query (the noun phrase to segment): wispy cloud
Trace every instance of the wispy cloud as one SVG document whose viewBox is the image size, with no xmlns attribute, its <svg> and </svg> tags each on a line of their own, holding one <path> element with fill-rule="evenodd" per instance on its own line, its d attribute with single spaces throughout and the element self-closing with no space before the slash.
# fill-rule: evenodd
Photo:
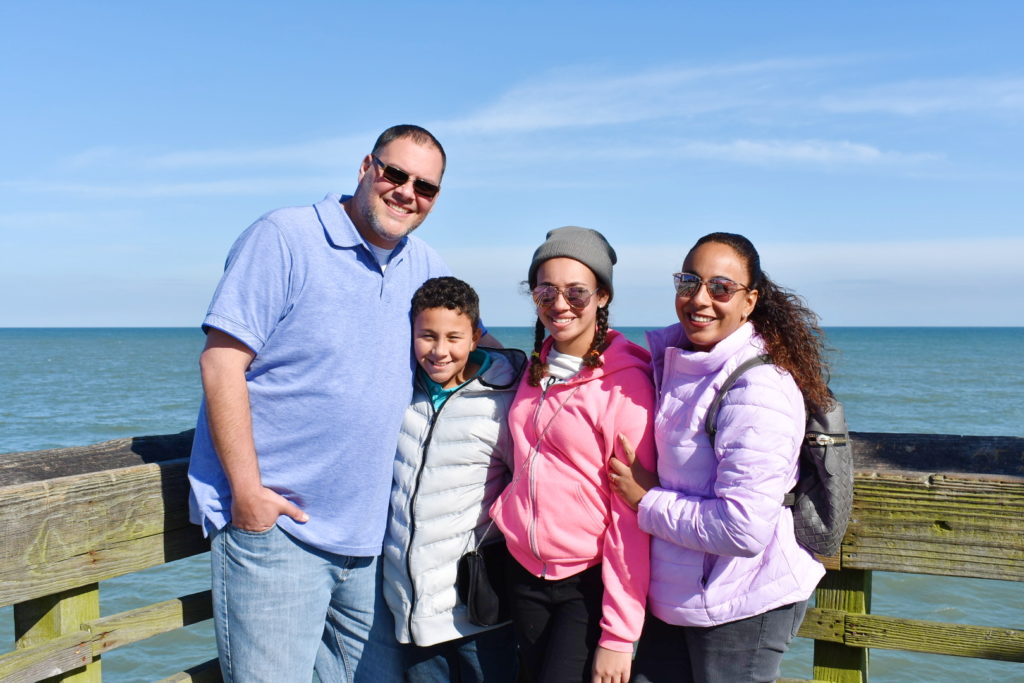
<svg viewBox="0 0 1024 683">
<path fill-rule="evenodd" d="M 1024 79 L 1018 77 L 984 78 L 966 78 L 923 80 L 885 84 L 826 95 L 819 101 L 824 110 L 839 113 L 860 113 L 879 112 L 910 116 L 917 116 L 934 113 L 976 111 L 983 112 L 1024 111 Z"/>
<path fill-rule="evenodd" d="M 44 232 L 54 230 L 68 230 L 82 223 L 82 213 L 73 211 L 18 211 L 0 213 L 0 230 Z M 91 213 L 92 216 L 106 222 L 120 220 L 134 213 L 126 211 L 104 211 Z"/>
<path fill-rule="evenodd" d="M 915 117 L 945 111 L 1014 112 L 1024 109 L 1024 78 L 992 77 L 924 80 L 881 84 L 854 89 L 836 89 L 830 76 L 855 58 L 769 60 L 690 67 L 665 67 L 611 75 L 594 68 L 561 69 L 515 85 L 474 111 L 427 124 L 466 158 L 486 150 L 489 158 L 513 159 L 526 153 L 537 159 L 554 150 L 581 158 L 637 158 L 655 155 L 746 164 L 796 164 L 864 166 L 921 164 L 945 159 L 941 151 L 888 149 L 854 135 L 833 135 L 841 115 L 876 111 Z M 368 133 L 265 146 L 201 148 L 155 153 L 105 147 L 87 149 L 65 160 L 65 165 L 75 169 L 120 166 L 154 173 L 195 169 L 236 168 L 243 174 L 259 169 L 302 168 L 339 168 L 339 164 L 353 164 L 364 153 L 374 133 Z M 253 190 L 226 182 L 171 185 L 139 190 L 153 195 L 243 193 Z M 714 139 L 725 118 L 731 128 L 746 126 L 762 136 Z M 572 131 L 555 143 L 523 144 L 521 136 L 551 134 Z M 705 133 L 704 137 L 679 141 L 680 121 Z M 822 134 L 792 139 L 794 120 L 801 120 L 804 133 L 821 130 Z M 601 135 L 600 145 L 587 138 Z"/>
<path fill-rule="evenodd" d="M 535 164 L 540 159 L 555 159 L 591 160 L 601 162 L 652 159 L 666 160 L 695 159 L 754 165 L 773 165 L 780 164 L 846 167 L 869 166 L 905 166 L 927 164 L 945 160 L 944 154 L 928 152 L 906 152 L 848 140 L 802 139 L 756 139 L 706 140 L 666 138 L 655 144 L 644 142 L 621 143 L 605 145 L 594 144 L 592 140 L 570 140 L 543 149 L 508 147 L 494 155 L 505 161 L 520 160 Z"/>
<path fill-rule="evenodd" d="M 147 160 L 149 165 L 156 168 L 169 168 L 225 166 L 267 166 L 284 164 L 311 167 L 337 167 L 340 161 L 357 160 L 369 151 L 366 135 L 352 135 L 284 145 L 238 149 L 188 150 L 157 155 Z"/>
<path fill-rule="evenodd" d="M 89 148 L 61 160 L 61 166 L 73 169 L 122 166 L 153 171 L 164 171 L 186 169 L 228 167 L 263 168 L 273 167 L 336 168 L 340 162 L 356 163 L 368 150 L 377 133 L 362 135 L 352 135 L 278 145 L 203 149 L 199 148 L 156 153 L 124 148 L 106 147 Z"/>
<path fill-rule="evenodd" d="M 768 164 L 777 162 L 820 165 L 865 165 L 917 163 L 938 160 L 940 155 L 925 153 L 907 153 L 883 150 L 875 146 L 847 141 L 811 140 L 756 140 L 740 139 L 724 143 L 704 142 L 689 142 L 679 145 L 675 150 L 680 156 L 750 164 Z"/>
<path fill-rule="evenodd" d="M 834 60 L 783 60 L 779 59 L 727 65 L 653 69 L 632 74 L 612 76 L 584 70 L 560 71 L 539 80 L 514 87 L 486 106 L 464 118 L 448 122 L 452 129 L 469 133 L 491 133 L 545 130 L 555 128 L 623 124 L 668 117 L 692 116 L 761 103 L 774 92 L 781 90 L 794 73 L 818 69 Z"/>
<path fill-rule="evenodd" d="M 196 182 L 110 183 L 84 183 L 33 181 L 0 181 L 0 188 L 9 189 L 21 192 L 70 194 L 88 198 L 107 199 L 173 198 L 177 197 L 261 195 L 286 192 L 308 192 L 310 187 L 332 187 L 338 178 L 326 177 L 304 177 L 229 179 Z"/>
</svg>

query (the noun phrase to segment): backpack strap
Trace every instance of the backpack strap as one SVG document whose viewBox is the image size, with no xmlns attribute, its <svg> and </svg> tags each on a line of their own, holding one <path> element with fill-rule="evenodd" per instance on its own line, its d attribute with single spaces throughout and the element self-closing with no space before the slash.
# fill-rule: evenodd
<svg viewBox="0 0 1024 683">
<path fill-rule="evenodd" d="M 768 364 L 772 362 L 770 355 L 762 354 L 747 360 L 738 366 L 725 380 L 708 409 L 705 421 L 705 430 L 710 440 L 712 447 L 714 447 L 717 430 L 717 416 L 723 399 L 726 393 L 747 370 L 756 366 Z"/>
</svg>

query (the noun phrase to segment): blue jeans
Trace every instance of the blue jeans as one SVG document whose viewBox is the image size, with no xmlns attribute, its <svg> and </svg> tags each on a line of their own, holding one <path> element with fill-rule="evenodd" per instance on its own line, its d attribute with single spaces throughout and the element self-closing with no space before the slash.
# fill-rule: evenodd
<svg viewBox="0 0 1024 683">
<path fill-rule="evenodd" d="M 807 608 L 807 600 L 777 608 L 755 616 L 711 627 L 694 627 L 670 625 L 648 614 L 633 665 L 633 683 L 659 683 L 666 680 L 675 683 L 763 683 L 774 681 L 778 676 L 783 656 L 800 626 Z"/>
<path fill-rule="evenodd" d="M 515 637 L 511 624 L 470 636 L 429 646 L 404 645 L 407 683 L 516 683 L 518 670 Z"/>
<path fill-rule="evenodd" d="M 381 566 L 377 557 L 353 557 L 323 552 L 291 537 L 276 526 L 265 532 L 248 532 L 229 525 L 211 536 L 212 591 L 216 638 L 224 680 L 244 683 L 293 681 L 309 683 L 314 668 L 322 681 L 333 683 L 351 683 L 361 681 L 402 681 L 401 655 L 394 643 L 394 621 L 380 594 Z"/>
</svg>

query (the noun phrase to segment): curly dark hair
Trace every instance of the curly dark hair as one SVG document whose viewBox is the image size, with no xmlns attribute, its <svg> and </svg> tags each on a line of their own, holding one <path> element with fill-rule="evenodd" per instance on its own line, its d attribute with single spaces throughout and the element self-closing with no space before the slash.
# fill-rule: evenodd
<svg viewBox="0 0 1024 683">
<path fill-rule="evenodd" d="M 479 305 L 479 297 L 472 287 L 467 283 L 455 277 L 446 276 L 428 279 L 419 287 L 412 297 L 411 306 L 411 314 L 413 318 L 424 310 L 434 308 L 444 308 L 458 312 L 468 317 L 471 321 L 474 329 L 480 326 Z"/>
<path fill-rule="evenodd" d="M 759 255 L 752 243 L 744 236 L 732 233 L 716 232 L 701 237 L 689 251 L 687 257 L 705 243 L 719 243 L 731 247 L 745 262 L 750 290 L 758 290 L 758 300 L 749 318 L 755 329 L 765 342 L 767 351 L 775 364 L 791 374 L 809 406 L 821 409 L 828 408 L 834 400 L 827 386 L 829 369 L 825 354 L 824 334 L 819 325 L 819 316 L 808 308 L 802 297 L 772 281 L 761 267 Z"/>
<path fill-rule="evenodd" d="M 395 140 L 407 138 L 420 145 L 433 146 L 439 151 L 442 159 L 442 176 L 446 167 L 446 155 L 442 146 L 435 136 L 424 128 L 411 124 L 401 124 L 390 127 L 382 132 L 375 142 L 371 151 L 373 155 L 378 155 L 382 149 Z"/>
</svg>

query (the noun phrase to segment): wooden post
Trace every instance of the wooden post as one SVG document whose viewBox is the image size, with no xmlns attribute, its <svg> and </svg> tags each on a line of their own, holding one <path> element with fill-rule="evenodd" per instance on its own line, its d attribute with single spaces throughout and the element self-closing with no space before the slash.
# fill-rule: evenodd
<svg viewBox="0 0 1024 683">
<path fill-rule="evenodd" d="M 839 571 L 828 571 L 816 591 L 816 606 L 820 608 L 841 610 L 853 614 L 870 614 L 871 571 L 865 570 L 844 569 Z M 850 647 L 843 644 L 816 640 L 814 646 L 813 679 L 836 683 L 868 683 L 869 649 L 859 647 Z"/>
<path fill-rule="evenodd" d="M 82 630 L 83 623 L 100 618 L 98 583 L 87 585 L 14 605 L 16 647 L 20 649 L 32 647 L 66 634 L 74 633 Z M 82 655 L 85 665 L 44 680 L 48 682 L 85 683 L 101 683 L 101 664 L 98 657 L 93 658 L 91 644 L 84 643 Z"/>
</svg>

